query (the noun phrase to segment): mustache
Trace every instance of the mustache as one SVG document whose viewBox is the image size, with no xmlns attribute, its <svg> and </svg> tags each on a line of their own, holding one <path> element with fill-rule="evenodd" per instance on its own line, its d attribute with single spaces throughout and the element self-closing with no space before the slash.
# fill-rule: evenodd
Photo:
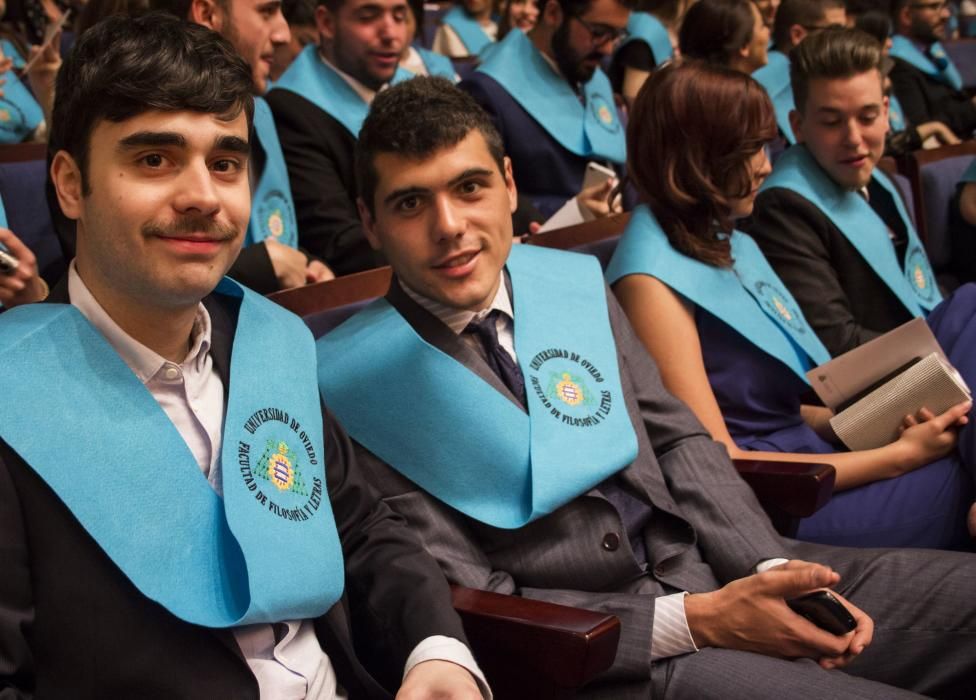
<svg viewBox="0 0 976 700">
<path fill-rule="evenodd" d="M 141 229 L 142 234 L 146 236 L 176 238 L 184 237 L 191 234 L 202 234 L 210 238 L 218 240 L 231 240 L 238 235 L 239 229 L 233 225 L 220 223 L 206 217 L 199 217 L 189 216 L 178 219 L 172 223 L 164 224 L 155 221 L 144 224 Z"/>
</svg>

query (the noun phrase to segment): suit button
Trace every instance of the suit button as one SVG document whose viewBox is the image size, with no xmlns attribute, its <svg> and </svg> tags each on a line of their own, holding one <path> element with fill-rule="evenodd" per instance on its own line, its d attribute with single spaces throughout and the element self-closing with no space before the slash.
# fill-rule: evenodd
<svg viewBox="0 0 976 700">
<path fill-rule="evenodd" d="M 605 535 L 602 541 L 602 547 L 608 551 L 615 551 L 618 549 L 620 542 L 619 534 L 611 532 Z"/>
</svg>

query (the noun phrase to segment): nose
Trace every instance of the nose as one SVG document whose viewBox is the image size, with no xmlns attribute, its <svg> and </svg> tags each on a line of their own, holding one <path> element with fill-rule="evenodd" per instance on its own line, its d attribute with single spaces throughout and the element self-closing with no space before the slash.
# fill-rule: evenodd
<svg viewBox="0 0 976 700">
<path fill-rule="evenodd" d="M 184 168 L 177 181 L 178 189 L 174 198 L 173 205 L 176 210 L 183 214 L 193 214 L 207 216 L 215 214 L 220 210 L 220 202 L 212 175 L 208 165 L 204 160 L 200 159 L 191 163 Z"/>
<path fill-rule="evenodd" d="M 290 42 L 291 38 L 290 28 L 279 7 L 271 32 L 270 39 L 273 45 L 282 45 Z"/>
<path fill-rule="evenodd" d="M 452 238 L 458 238 L 464 235 L 466 228 L 466 219 L 462 212 L 448 196 L 440 196 L 436 198 L 434 208 L 436 219 L 434 223 L 433 232 L 437 241 L 446 240 Z"/>
<path fill-rule="evenodd" d="M 847 128 L 845 129 L 844 136 L 845 145 L 849 145 L 853 147 L 860 146 L 863 140 L 861 130 L 861 128 L 856 119 L 852 119 L 847 122 Z"/>
</svg>

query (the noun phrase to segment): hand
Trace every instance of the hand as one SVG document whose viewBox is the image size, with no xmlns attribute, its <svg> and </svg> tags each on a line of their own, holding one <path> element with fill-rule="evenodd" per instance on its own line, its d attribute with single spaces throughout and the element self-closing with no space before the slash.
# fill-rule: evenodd
<svg viewBox="0 0 976 700">
<path fill-rule="evenodd" d="M 281 243 L 272 237 L 268 237 L 265 241 L 266 250 L 271 261 L 280 289 L 288 289 L 305 285 L 306 279 L 307 257 L 303 252 Z"/>
<path fill-rule="evenodd" d="M 26 78 L 45 116 L 45 120 L 50 124 L 53 107 L 56 79 L 62 63 L 60 53 L 61 33 L 59 29 L 46 45 L 39 46 L 35 45 L 30 47 L 28 59 L 29 67 Z"/>
<path fill-rule="evenodd" d="M 826 667 L 836 668 L 845 665 L 870 644 L 873 634 L 873 622 L 866 614 L 843 600 L 857 622 L 855 630 L 844 635 L 835 635 L 823 630 L 790 609 L 784 601 L 838 583 L 839 575 L 828 567 L 798 560 L 794 560 L 761 573 L 736 580 L 714 592 L 689 595 L 684 599 L 689 628 L 697 645 L 743 650 L 778 657 L 791 658 L 804 657 L 816 659 Z"/>
<path fill-rule="evenodd" d="M 532 236 L 537 234 L 542 226 L 541 222 L 531 221 L 528 226 L 528 231 L 514 238 L 514 243 L 525 243 Z"/>
<path fill-rule="evenodd" d="M 923 123 L 916 128 L 920 137 L 923 142 L 934 135 L 942 145 L 959 144 L 960 140 L 944 123 L 936 121 Z"/>
<path fill-rule="evenodd" d="M 335 279 L 335 274 L 326 264 L 316 258 L 308 261 L 306 269 L 305 278 L 306 283 L 310 284 Z"/>
<path fill-rule="evenodd" d="M 972 402 L 966 401 L 954 406 L 937 417 L 928 409 L 923 407 L 916 415 L 906 415 L 899 430 L 898 444 L 906 450 L 905 463 L 905 472 L 929 463 L 946 455 L 956 446 L 958 436 L 955 429 L 968 423 L 968 413 L 972 406 Z"/>
<path fill-rule="evenodd" d="M 471 673 L 461 666 L 448 661 L 438 660 L 431 660 L 416 664 L 406 675 L 395 700 L 482 700 L 482 695 L 477 683 Z"/>
<path fill-rule="evenodd" d="M 41 301 L 47 296 L 48 290 L 47 285 L 39 275 L 35 255 L 8 229 L 0 228 L 0 241 L 19 262 L 17 269 L 10 275 L 0 274 L 0 301 L 5 307 L 10 308 L 23 304 Z"/>
<path fill-rule="evenodd" d="M 576 196 L 578 203 L 588 211 L 595 218 L 605 217 L 619 209 L 619 198 L 615 198 L 614 202 L 610 203 L 610 195 L 617 183 L 616 178 L 610 178 L 604 182 L 584 189 Z"/>
</svg>

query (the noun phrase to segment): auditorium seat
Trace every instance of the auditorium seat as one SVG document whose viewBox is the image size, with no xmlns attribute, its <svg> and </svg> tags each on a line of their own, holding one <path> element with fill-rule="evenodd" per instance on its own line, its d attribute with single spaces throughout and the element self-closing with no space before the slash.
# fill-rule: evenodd
<svg viewBox="0 0 976 700">
<path fill-rule="evenodd" d="M 53 286 L 66 271 L 66 265 L 49 211 L 45 195 L 45 184 L 47 176 L 46 145 L 30 143 L 0 146 L 0 192 L 6 211 L 9 227 L 37 258 L 40 274 L 48 284 Z"/>
<path fill-rule="evenodd" d="M 958 69 L 962 78 L 964 90 L 976 90 L 976 38 L 964 38 L 954 40 L 949 40 L 942 42 L 946 52 Z M 970 18 L 970 25 L 976 31 L 976 19 Z"/>
</svg>

